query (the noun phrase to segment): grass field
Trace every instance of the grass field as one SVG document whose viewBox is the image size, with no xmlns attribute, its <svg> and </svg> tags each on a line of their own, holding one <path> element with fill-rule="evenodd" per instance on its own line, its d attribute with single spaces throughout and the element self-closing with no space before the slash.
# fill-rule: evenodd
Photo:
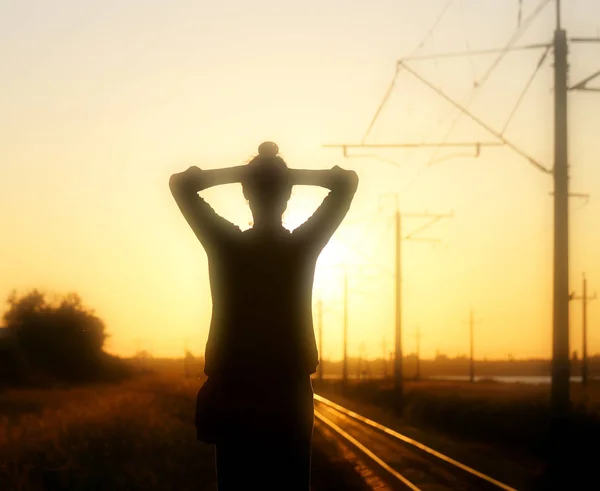
<svg viewBox="0 0 600 491">
<path fill-rule="evenodd" d="M 154 366 L 158 373 L 141 376 L 118 385 L 100 385 L 72 388 L 36 389 L 11 389 L 0 393 L 0 491 L 79 490 L 216 490 L 213 447 L 196 441 L 193 422 L 196 393 L 203 380 L 183 377 L 182 363 L 164 361 Z M 483 470 L 489 464 L 489 470 L 516 476 L 534 469 L 544 450 L 544 433 L 548 415 L 548 387 L 521 384 L 479 383 L 474 384 L 438 381 L 406 382 L 405 403 L 399 418 L 393 413 L 393 390 L 380 382 L 374 381 L 351 385 L 343 397 L 358 413 L 367 411 L 362 404 L 382 409 L 380 420 L 390 426 L 396 424 L 409 435 L 440 450 L 469 459 L 476 468 Z M 366 490 L 365 485 L 332 443 L 315 430 L 312 476 L 313 490 Z M 600 439 L 600 385 L 593 385 L 585 392 L 573 385 L 573 400 L 576 411 L 573 454 L 578 456 L 579 450 Z M 339 383 L 315 381 L 315 389 L 324 395 L 341 396 Z M 258 470 L 268 480 L 269 468 Z M 597 458 L 598 451 L 587 456 Z"/>
<path fill-rule="evenodd" d="M 426 381 L 406 382 L 401 417 L 410 422 L 470 438 L 503 444 L 532 445 L 542 442 L 550 416 L 549 395 L 549 386 L 518 383 L 513 384 L 489 382 L 474 383 L 447 381 Z M 573 431 L 597 431 L 600 423 L 600 383 L 596 383 L 583 390 L 580 384 L 572 384 L 571 395 L 573 406 Z M 349 383 L 346 394 L 350 398 L 371 403 L 382 407 L 393 408 L 396 398 L 391 382 L 375 381 Z M 341 382 L 315 382 L 315 388 L 331 392 L 341 392 Z"/>
<path fill-rule="evenodd" d="M 1 491 L 24 490 L 216 490 L 213 446 L 196 442 L 193 424 L 195 397 L 201 381 L 163 372 L 159 375 L 148 375 L 117 385 L 103 385 L 64 389 L 13 389 L 0 393 L 0 487 Z M 313 490 L 344 489 L 362 491 L 365 486 L 355 473 L 316 432 L 313 459 Z M 256 470 L 268 480 L 269 468 Z"/>
</svg>

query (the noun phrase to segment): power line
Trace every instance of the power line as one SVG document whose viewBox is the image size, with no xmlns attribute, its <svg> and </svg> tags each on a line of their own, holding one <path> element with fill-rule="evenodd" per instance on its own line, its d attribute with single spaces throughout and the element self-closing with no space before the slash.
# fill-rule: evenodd
<svg viewBox="0 0 600 491">
<path fill-rule="evenodd" d="M 600 91 L 600 88 L 592 87 L 587 86 L 588 82 L 600 77 L 600 70 L 599 70 L 588 77 L 569 88 L 570 91 L 578 90 L 583 91 Z"/>
<path fill-rule="evenodd" d="M 494 50 L 499 54 L 480 80 L 475 82 L 468 98 L 462 105 L 466 108 L 472 103 L 478 92 L 476 90 L 482 88 L 499 64 L 504 58 L 508 52 L 517 49 L 537 49 L 541 47 L 545 47 L 545 45 L 528 45 L 524 47 L 514 48 L 514 45 L 526 31 L 530 25 L 549 2 L 551 0 L 542 0 L 538 6 L 530 16 L 525 20 L 524 24 L 520 25 L 513 34 L 506 45 L 499 50 Z M 445 143 L 463 114 L 459 112 L 441 142 Z M 432 155 L 427 166 L 431 164 L 439 152 L 439 147 Z M 484 54 L 484 51 L 478 54 Z"/>
<path fill-rule="evenodd" d="M 417 326 L 417 330 L 415 334 L 414 335 L 416 339 L 416 369 L 415 380 L 420 380 L 420 341 L 422 337 L 420 326 Z"/>
<path fill-rule="evenodd" d="M 448 0 L 441 11 L 438 15 L 433 24 L 422 40 L 418 45 L 413 52 L 414 54 L 424 47 L 424 46 L 427 41 L 433 34 L 433 33 L 441 21 L 446 12 L 453 2 L 453 0 Z"/>
<path fill-rule="evenodd" d="M 492 54 L 498 54 L 502 55 L 508 52 L 521 51 L 535 50 L 547 47 L 552 44 L 546 43 L 532 43 L 532 44 L 513 46 L 507 46 L 500 48 L 493 48 L 477 50 L 470 50 L 429 54 L 425 55 L 402 57 L 398 61 L 408 62 L 421 61 L 426 61 L 444 59 L 465 57 L 489 55 Z M 493 65 L 496 65 L 495 60 Z M 489 77 L 486 72 L 487 77 Z"/>
<path fill-rule="evenodd" d="M 475 81 L 474 86 L 468 99 L 464 104 L 465 108 L 452 123 L 441 144 L 433 145 L 436 149 L 428 161 L 421 170 L 416 173 L 410 184 L 419 177 L 434 163 L 441 147 L 446 146 L 448 137 L 459 120 L 462 113 L 467 114 L 466 107 L 474 99 L 475 93 L 473 89 L 481 88 L 507 53 L 514 50 L 547 48 L 549 44 L 535 44 L 515 47 L 514 45 L 549 2 L 551 0 L 542 0 L 535 9 L 516 30 L 506 45 L 500 50 L 481 50 L 476 52 L 433 55 L 427 55 L 423 57 L 412 56 L 401 59 L 397 64 L 394 77 L 362 141 L 363 144 L 389 98 L 394 88 L 399 71 L 399 64 L 407 68 L 402 62 L 411 60 L 424 59 L 437 59 L 445 57 L 481 54 L 500 53 L 479 82 Z M 438 24 L 451 2 L 448 2 L 436 20 L 433 26 L 414 52 L 419 50 Z M 438 160 L 442 161 L 454 157 L 472 155 L 456 154 Z M 518 150 L 517 151 L 535 165 L 539 164 Z M 479 156 L 479 149 L 477 149 L 474 156 Z M 543 166 L 538 165 L 541 169 L 545 170 Z M 346 156 L 346 146 L 343 151 Z M 392 163 L 398 167 L 400 164 Z"/>
<path fill-rule="evenodd" d="M 568 133 L 567 128 L 567 108 L 569 88 L 567 84 L 568 62 L 568 42 L 566 32 L 561 26 L 561 0 L 556 0 L 556 24 L 553 41 L 554 53 L 554 165 L 552 169 L 548 169 L 514 145 L 484 122 L 472 114 L 464 107 L 454 101 L 441 90 L 426 80 L 409 67 L 404 61 L 398 61 L 406 70 L 465 114 L 540 170 L 553 176 L 554 190 L 553 298 L 552 357 L 552 376 L 550 392 L 551 420 L 551 436 L 550 463 L 551 479 L 566 479 L 564 462 L 568 445 L 565 445 L 568 428 L 567 424 L 570 412 L 569 320 L 569 196 Z M 487 80 L 495 68 L 508 52 L 508 48 L 518 39 L 533 20 L 551 0 L 545 0 L 540 2 L 534 12 L 520 28 L 481 80 L 479 86 Z M 401 371 L 401 367 L 396 369 L 396 374 Z M 599 71 L 592 78 L 600 75 Z M 581 83 L 574 86 L 581 88 Z"/>
<path fill-rule="evenodd" d="M 393 91 L 399 72 L 400 67 L 397 64 L 395 73 L 389 87 L 375 113 L 375 114 L 364 135 L 362 141 L 363 144 L 369 135 L 375 123 Z M 414 54 L 420 50 L 431 36 L 448 9 L 453 2 L 453 0 L 448 0 L 431 27 L 412 53 Z"/>
<path fill-rule="evenodd" d="M 471 47 L 468 40 L 467 31 L 464 20 L 464 11 L 463 0 L 460 0 L 460 13 L 461 19 L 465 40 L 465 45 L 468 51 L 471 51 Z M 476 83 L 476 72 L 475 67 L 473 63 L 472 56 L 469 55 L 467 58 L 470 66 L 473 78 L 473 87 Z"/>
<path fill-rule="evenodd" d="M 390 96 L 393 91 L 399 72 L 400 68 L 397 64 L 395 73 L 393 78 L 381 102 L 376 111 L 374 116 L 365 133 L 361 142 L 364 143 L 388 100 Z"/>
<path fill-rule="evenodd" d="M 491 54 L 500 52 L 500 55 L 492 67 L 487 72 L 482 81 L 474 83 L 474 87 L 471 91 L 469 96 L 464 104 L 468 105 L 474 98 L 474 89 L 479 88 L 485 83 L 497 65 L 498 60 L 501 60 L 508 51 L 523 50 L 528 50 L 545 48 L 545 51 L 540 62 L 531 79 L 526 86 L 502 131 L 499 134 L 502 138 L 507 126 L 510 122 L 539 69 L 549 50 L 550 45 L 546 43 L 542 44 L 539 43 L 515 47 L 507 46 L 499 50 L 493 49 L 463 52 L 432 55 L 428 55 L 421 57 L 410 57 L 401 59 L 399 63 L 403 61 L 432 59 Z M 422 166 L 402 189 L 404 190 L 412 185 L 423 173 L 427 172 L 432 164 L 458 157 L 479 157 L 480 153 L 480 146 L 477 146 L 474 154 L 459 153 L 436 159 L 441 147 L 454 146 L 466 146 L 460 144 L 458 145 L 448 144 L 448 138 L 464 111 L 462 111 L 454 120 L 445 135 L 441 143 L 434 144 L 424 143 L 417 145 L 424 147 L 430 146 L 435 147 L 433 154 L 426 163 Z M 489 142 L 486 146 L 493 146 Z M 408 144 L 411 146 L 417 146 L 416 144 Z"/>
<path fill-rule="evenodd" d="M 470 354 L 469 377 L 472 384 L 475 380 L 475 372 L 474 349 L 474 328 L 475 322 L 474 317 L 473 308 L 471 308 L 469 314 L 469 344 L 470 348 L 469 350 Z"/>
<path fill-rule="evenodd" d="M 531 24 L 549 3 L 552 0 L 542 0 L 534 10 L 516 31 L 507 44 L 482 78 L 478 83 L 478 87 L 481 87 L 489 78 L 495 69 L 504 58 L 509 51 L 511 51 L 513 46 L 527 30 Z"/>
<path fill-rule="evenodd" d="M 471 113 L 465 108 L 446 95 L 443 91 L 434 85 L 405 64 L 404 67 L 409 72 L 432 90 L 457 108 L 486 130 L 528 161 L 530 163 L 539 169 L 546 173 L 552 173 L 552 170 L 546 168 L 534 158 L 530 156 L 508 140 L 476 116 Z"/>
<path fill-rule="evenodd" d="M 406 143 L 398 143 L 348 144 L 325 144 L 321 146 L 324 148 L 342 148 L 345 157 L 347 157 L 347 149 L 352 148 L 381 148 L 379 149 L 388 148 L 418 148 L 437 147 L 441 145 L 439 143 L 423 142 L 410 142 Z M 451 147 L 467 147 L 498 146 L 502 146 L 501 143 L 492 141 L 482 142 L 479 141 L 471 142 L 460 141 L 462 142 L 449 142 L 444 144 L 444 146 Z"/>
<path fill-rule="evenodd" d="M 513 109 L 510 114 L 500 133 L 502 135 L 504 134 L 507 128 L 517 111 L 519 106 L 531 85 L 537 74 L 541 68 L 550 50 L 550 47 L 547 47 L 540 58 L 533 72 L 527 82 Z"/>
</svg>

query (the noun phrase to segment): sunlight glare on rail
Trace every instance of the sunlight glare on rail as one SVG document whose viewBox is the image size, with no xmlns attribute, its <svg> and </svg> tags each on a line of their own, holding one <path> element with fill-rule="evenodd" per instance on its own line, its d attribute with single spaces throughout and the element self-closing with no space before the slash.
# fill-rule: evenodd
<svg viewBox="0 0 600 491">
<path fill-rule="evenodd" d="M 517 490 L 495 479 L 465 465 L 437 451 L 393 430 L 360 415 L 314 393 L 314 399 L 337 410 L 342 413 L 388 434 L 404 442 L 412 445 L 436 457 L 486 481 L 498 487 L 507 491 L 517 491 Z"/>
<path fill-rule="evenodd" d="M 350 435 L 334 423 L 317 411 L 315 411 L 315 416 L 322 422 L 341 435 L 379 465 L 381 467 L 398 479 L 409 488 L 414 491 L 422 491 L 403 476 L 387 464 L 371 451 Z"/>
</svg>

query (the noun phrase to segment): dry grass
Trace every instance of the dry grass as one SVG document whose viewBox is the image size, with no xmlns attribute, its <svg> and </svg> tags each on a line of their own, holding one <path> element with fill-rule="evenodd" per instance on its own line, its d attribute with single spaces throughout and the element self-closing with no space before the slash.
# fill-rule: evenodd
<svg viewBox="0 0 600 491">
<path fill-rule="evenodd" d="M 119 385 L 56 390 L 11 390 L 0 396 L 0 413 L 4 415 L 0 421 L 0 461 L 2 468 L 0 479 L 0 489 L 12 490 L 73 489 L 214 489 L 213 448 L 196 442 L 193 427 L 193 398 L 198 386 L 197 382 L 156 377 L 145 377 Z"/>
<path fill-rule="evenodd" d="M 503 435 L 504 423 L 509 424 L 512 431 L 520 426 L 541 427 L 539 423 L 548 419 L 550 414 L 550 389 L 548 385 L 537 385 L 521 383 L 512 384 L 491 382 L 480 382 L 473 384 L 466 382 L 444 381 L 405 382 L 403 400 L 402 417 L 411 421 L 434 425 L 440 425 L 448 431 L 456 430 L 463 434 L 474 429 L 474 435 L 482 436 L 481 428 L 477 428 L 479 421 L 488 428 L 500 439 Z M 349 382 L 346 395 L 352 398 L 385 407 L 394 407 L 396 401 L 395 392 L 390 382 L 375 381 Z M 579 384 L 572 384 L 571 395 L 574 416 L 577 420 L 595 422 L 600 416 L 600 383 L 592 383 L 585 391 Z M 340 382 L 315 382 L 315 387 L 331 392 L 341 392 Z M 527 433 L 524 428 L 518 434 Z"/>
<path fill-rule="evenodd" d="M 202 381 L 184 378 L 176 373 L 163 372 L 159 375 L 148 375 L 116 385 L 100 385 L 67 389 L 15 389 L 0 393 L 0 491 L 76 490 L 216 490 L 213 446 L 197 442 L 193 425 L 195 397 Z M 316 447 L 313 456 L 313 490 L 344 489 L 364 490 L 364 484 L 339 457 Z M 258 470 L 268 479 L 269 468 Z"/>
<path fill-rule="evenodd" d="M 98 385 L 67 389 L 13 389 L 0 393 L 0 487 L 1 491 L 26 490 L 159 490 L 216 489 L 213 447 L 196 442 L 193 424 L 195 394 L 203 381 L 183 378 L 180 370 L 161 370 L 161 374 L 142 376 L 118 385 Z M 436 381 L 407 384 L 403 419 L 410 424 L 473 441 L 532 449 L 540 448 L 544 418 L 547 414 L 548 387 L 486 383 L 474 384 Z M 333 448 L 328 448 L 324 439 L 316 434 L 313 458 L 313 490 L 344 489 L 364 490 L 365 486 Z M 388 408 L 392 400 L 389 389 L 374 382 L 351 387 L 348 396 Z M 587 415 L 600 411 L 600 386 L 594 385 L 584 395 L 578 387 L 574 387 L 573 399 Z M 582 435 L 591 438 L 591 419 L 580 419 Z M 259 470 L 268 479 L 269 469 Z"/>
</svg>

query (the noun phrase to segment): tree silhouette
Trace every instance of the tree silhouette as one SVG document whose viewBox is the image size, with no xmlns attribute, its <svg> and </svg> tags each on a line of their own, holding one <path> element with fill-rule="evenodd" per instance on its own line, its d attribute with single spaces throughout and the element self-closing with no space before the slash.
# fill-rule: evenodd
<svg viewBox="0 0 600 491">
<path fill-rule="evenodd" d="M 57 302 L 51 303 L 46 299 L 46 295 L 35 288 L 19 298 L 14 290 L 7 299 L 9 307 L 4 316 L 5 325 L 16 340 L 19 349 L 25 357 L 28 371 L 45 377 L 72 382 L 82 382 L 122 377 L 125 373 L 125 367 L 118 358 L 109 355 L 102 350 L 107 337 L 103 321 L 90 309 L 84 306 L 79 295 L 75 293 L 69 293 Z"/>
</svg>

